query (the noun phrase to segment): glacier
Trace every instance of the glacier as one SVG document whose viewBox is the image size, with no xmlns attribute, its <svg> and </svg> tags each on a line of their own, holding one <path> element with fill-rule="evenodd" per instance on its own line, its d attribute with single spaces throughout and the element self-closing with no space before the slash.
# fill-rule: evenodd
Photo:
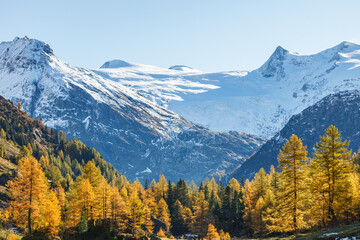
<svg viewBox="0 0 360 240">
<path fill-rule="evenodd" d="M 235 130 L 260 136 L 268 139 L 275 135 L 288 121 L 292 115 L 299 113 L 307 107 L 312 105 L 327 95 L 344 90 L 351 90 L 360 88 L 360 45 L 345 41 L 334 47 L 312 55 L 304 55 L 289 51 L 279 46 L 265 63 L 260 67 L 252 71 L 233 71 L 213 73 L 203 73 L 188 67 L 164 69 L 152 66 L 137 64 L 119 67 L 114 64 L 92 70 L 104 77 L 134 89 L 150 100 L 159 104 L 177 113 L 191 121 L 216 131 L 226 131 Z"/>
</svg>

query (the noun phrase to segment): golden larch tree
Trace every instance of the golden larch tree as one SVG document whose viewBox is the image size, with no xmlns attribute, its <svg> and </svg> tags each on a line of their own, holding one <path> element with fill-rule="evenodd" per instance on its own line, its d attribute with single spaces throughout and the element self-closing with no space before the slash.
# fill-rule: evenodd
<svg viewBox="0 0 360 240">
<path fill-rule="evenodd" d="M 218 233 L 216 228 L 211 224 L 210 225 L 209 223 L 208 228 L 207 234 L 205 238 L 207 240 L 219 240 L 220 238 L 220 237 L 219 233 Z"/>
<path fill-rule="evenodd" d="M 9 209 L 13 219 L 17 225 L 26 228 L 29 234 L 31 235 L 32 231 L 50 225 L 56 228 L 58 227 L 58 222 L 56 219 L 60 219 L 60 212 L 57 211 L 58 205 L 52 197 L 53 195 L 49 193 L 49 185 L 44 173 L 37 160 L 32 156 L 30 157 L 19 159 L 18 170 L 19 174 L 12 180 L 7 183 L 7 187 L 9 188 L 9 195 L 11 199 L 9 203 Z M 45 208 L 50 206 L 46 203 L 52 204 L 51 205 L 55 220 L 48 223 L 49 218 L 44 220 Z"/>
<path fill-rule="evenodd" d="M 311 161 L 315 171 L 318 171 L 319 174 L 316 175 L 318 182 L 322 182 L 322 188 L 318 190 L 318 193 L 323 194 L 325 206 L 325 222 L 329 222 L 333 224 L 337 222 L 337 217 L 347 203 L 346 201 L 351 193 L 350 189 L 351 181 L 351 160 L 351 150 L 348 149 L 349 143 L 348 141 L 342 141 L 341 134 L 335 126 L 331 125 L 325 131 L 325 135 L 320 137 L 320 141 L 315 146 L 314 158 Z"/>
<path fill-rule="evenodd" d="M 194 212 L 193 221 L 191 227 L 193 233 L 197 234 L 202 237 L 206 235 L 208 228 L 208 224 L 210 223 L 209 208 L 209 203 L 205 200 L 205 196 L 203 192 L 201 191 L 200 191 L 197 197 L 197 199 L 194 208 Z"/>
<path fill-rule="evenodd" d="M 301 228 L 304 223 L 302 218 L 304 214 L 304 198 L 306 195 L 307 188 L 305 183 L 306 179 L 306 168 L 308 164 L 308 160 L 306 146 L 303 146 L 302 140 L 295 135 L 292 135 L 288 141 L 284 145 L 278 157 L 280 174 L 279 176 L 281 185 L 278 197 L 279 207 L 278 205 L 279 216 L 282 222 L 282 231 L 297 230 Z"/>
<path fill-rule="evenodd" d="M 167 203 L 165 201 L 162 197 L 158 203 L 157 208 L 157 216 L 158 220 L 159 220 L 165 224 L 168 231 L 170 228 L 171 221 L 170 216 L 170 214 Z"/>
</svg>

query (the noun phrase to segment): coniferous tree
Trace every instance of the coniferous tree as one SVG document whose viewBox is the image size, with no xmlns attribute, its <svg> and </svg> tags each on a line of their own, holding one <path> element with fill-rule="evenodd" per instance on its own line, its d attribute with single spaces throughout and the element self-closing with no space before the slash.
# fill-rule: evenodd
<svg viewBox="0 0 360 240">
<path fill-rule="evenodd" d="M 157 234 L 158 237 L 162 238 L 166 237 L 164 230 L 161 228 L 160 228 Z"/>
<path fill-rule="evenodd" d="M 304 199 L 307 189 L 305 185 L 306 177 L 306 169 L 308 160 L 306 146 L 304 146 L 301 140 L 296 135 L 292 135 L 288 141 L 284 145 L 278 157 L 280 173 L 279 177 L 280 179 L 281 185 L 278 197 L 278 200 L 280 204 L 278 209 L 279 215 L 279 219 L 282 223 L 282 231 L 294 230 L 298 230 L 303 227 L 304 203 Z"/>
<path fill-rule="evenodd" d="M 6 150 L 4 144 L 0 143 L 0 157 L 4 158 L 3 157 L 5 156 L 5 152 Z"/>
<path fill-rule="evenodd" d="M 178 236 L 187 232 L 188 229 L 186 225 L 186 217 L 184 212 L 184 208 L 180 201 L 178 200 L 175 201 L 173 208 L 173 212 L 171 215 L 171 227 L 172 225 L 171 232 L 176 236 Z"/>
<path fill-rule="evenodd" d="M 56 197 L 50 189 L 44 173 L 39 165 L 37 160 L 33 157 L 21 158 L 18 165 L 19 175 L 7 183 L 7 187 L 9 188 L 9 195 L 11 199 L 9 203 L 10 207 L 9 210 L 11 213 L 13 220 L 20 226 L 25 227 L 31 236 L 33 230 L 41 229 L 42 228 L 51 233 L 52 235 L 57 233 L 58 227 L 60 223 L 60 209 Z"/>
<path fill-rule="evenodd" d="M 209 223 L 208 228 L 207 234 L 205 238 L 207 240 L 216 240 L 220 239 L 219 233 L 218 233 L 216 228 L 211 224 L 210 225 Z"/>
<path fill-rule="evenodd" d="M 149 235 L 153 233 L 154 225 L 154 224 L 151 218 L 152 215 L 151 210 L 146 204 L 144 207 L 144 224 L 146 233 Z"/>
<path fill-rule="evenodd" d="M 84 233 L 88 231 L 88 218 L 87 211 L 84 206 L 81 212 L 80 221 L 79 220 L 78 231 L 80 233 Z"/>
<path fill-rule="evenodd" d="M 197 197 L 197 199 L 194 207 L 194 211 L 193 222 L 191 228 L 193 232 L 194 233 L 202 237 L 206 236 L 208 225 L 211 221 L 209 213 L 209 204 L 205 199 L 204 192 L 200 191 Z"/>
<path fill-rule="evenodd" d="M 144 223 L 144 219 L 145 211 L 144 206 L 137 194 L 136 192 L 132 192 L 129 197 L 128 201 L 129 217 L 129 224 L 131 232 L 134 233 L 139 229 L 141 228 L 141 227 Z"/>
<path fill-rule="evenodd" d="M 0 133 L 0 138 L 5 138 L 6 137 L 6 133 L 3 128 L 1 128 Z"/>
<path fill-rule="evenodd" d="M 170 217 L 170 213 L 168 207 L 168 206 L 163 198 L 162 197 L 158 203 L 157 210 L 157 218 L 166 225 L 167 230 L 171 229 L 170 228 L 171 221 Z"/>
<path fill-rule="evenodd" d="M 311 160 L 312 170 L 319 172 L 315 175 L 318 179 L 318 182 L 323 182 L 322 187 L 316 192 L 319 194 L 324 196 L 324 210 L 326 211 L 324 214 L 324 221 L 334 224 L 338 221 L 337 216 L 342 210 L 344 205 L 346 205 L 346 200 L 351 193 L 349 189 L 351 182 L 350 176 L 351 168 L 350 159 L 351 155 L 351 151 L 346 148 L 350 145 L 348 141 L 342 141 L 340 132 L 335 126 L 331 125 L 328 129 L 325 130 L 325 135 L 320 137 L 320 142 L 315 145 L 315 151 L 313 159 Z"/>
<path fill-rule="evenodd" d="M 128 210 L 126 205 L 125 202 L 121 196 L 117 187 L 113 187 L 111 188 L 110 199 L 110 226 L 111 230 L 116 231 L 114 232 L 120 233 L 125 231 L 127 227 L 129 215 L 128 217 Z"/>
</svg>

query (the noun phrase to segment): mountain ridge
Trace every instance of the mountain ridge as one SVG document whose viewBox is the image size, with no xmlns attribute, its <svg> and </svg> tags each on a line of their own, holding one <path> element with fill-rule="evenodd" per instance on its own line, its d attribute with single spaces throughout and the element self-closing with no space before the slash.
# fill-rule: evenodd
<svg viewBox="0 0 360 240">
<path fill-rule="evenodd" d="M 188 73 L 169 72 L 165 69 L 154 68 L 138 69 L 94 69 L 94 72 L 98 73 L 104 77 L 123 84 L 139 92 L 149 99 L 179 114 L 193 122 L 217 131 L 224 131 L 235 130 L 257 135 L 269 139 L 279 131 L 287 122 L 293 114 L 297 114 L 307 107 L 312 105 L 327 95 L 343 90 L 351 90 L 360 87 L 359 78 L 360 45 L 346 41 L 315 54 L 304 55 L 287 50 L 279 45 L 262 66 L 252 71 L 235 71 L 212 73 Z"/>
<path fill-rule="evenodd" d="M 45 124 L 63 131 L 71 138 L 78 138 L 89 146 L 94 147 L 111 163 L 120 171 L 131 179 L 157 178 L 159 174 L 164 174 L 171 179 L 177 180 L 181 177 L 190 180 L 201 181 L 207 176 L 213 176 L 223 177 L 235 167 L 243 162 L 245 158 L 258 149 L 263 142 L 261 138 L 246 134 L 221 133 L 211 131 L 206 128 L 196 125 L 177 114 L 161 106 L 122 84 L 103 77 L 87 69 L 72 66 L 57 59 L 48 45 L 38 40 L 17 38 L 13 41 L 1 44 L 0 59 L 0 94 L 16 103 L 21 102 L 25 111 L 33 118 L 42 119 Z"/>
<path fill-rule="evenodd" d="M 341 133 L 343 140 L 350 140 L 350 149 L 357 151 L 360 146 L 360 124 L 359 120 L 360 114 L 360 90 L 353 90 L 351 91 L 342 91 L 338 93 L 328 95 L 315 104 L 305 109 L 301 112 L 291 117 L 289 121 L 282 130 L 269 140 L 254 154 L 250 157 L 237 169 L 230 175 L 239 179 L 242 177 L 247 178 L 251 178 L 263 167 L 268 173 L 271 165 L 278 166 L 277 157 L 284 143 L 294 134 L 301 138 L 309 153 L 307 157 L 312 157 L 315 143 L 319 141 L 320 137 L 324 135 L 325 130 L 331 125 L 335 125 Z"/>
</svg>

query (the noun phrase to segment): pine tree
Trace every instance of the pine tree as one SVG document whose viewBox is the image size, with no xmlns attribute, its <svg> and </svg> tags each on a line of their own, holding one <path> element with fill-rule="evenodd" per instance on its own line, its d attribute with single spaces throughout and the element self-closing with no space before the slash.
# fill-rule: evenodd
<svg viewBox="0 0 360 240">
<path fill-rule="evenodd" d="M 25 146 L 22 146 L 20 149 L 20 154 L 18 158 L 20 159 L 21 158 L 27 158 L 31 156 L 29 149 Z"/>
<path fill-rule="evenodd" d="M 221 212 L 220 218 L 221 226 L 222 228 L 227 230 L 231 229 L 231 227 L 234 215 L 233 210 L 231 205 L 232 201 L 232 195 L 233 197 L 231 186 L 230 188 L 230 184 L 228 184 L 225 189 L 222 199 Z"/>
<path fill-rule="evenodd" d="M 178 236 L 187 232 L 187 230 L 188 230 L 185 222 L 186 218 L 184 211 L 184 207 L 183 206 L 179 200 L 176 200 L 173 207 L 173 213 L 171 216 L 171 225 L 172 227 L 171 232 L 176 236 Z"/>
<path fill-rule="evenodd" d="M 288 141 L 284 145 L 278 157 L 281 186 L 278 197 L 278 201 L 280 202 L 279 210 L 282 223 L 282 231 L 293 230 L 300 230 L 304 224 L 302 219 L 304 214 L 304 197 L 306 194 L 306 188 L 305 184 L 306 176 L 305 168 L 307 167 L 307 162 L 308 162 L 306 146 L 303 146 L 302 141 L 296 135 L 292 135 Z"/>
<path fill-rule="evenodd" d="M 80 233 L 84 233 L 88 231 L 88 218 L 87 211 L 84 206 L 81 212 L 80 221 L 79 220 L 78 231 Z"/>
<path fill-rule="evenodd" d="M 208 228 L 207 234 L 205 238 L 207 240 L 218 240 L 220 239 L 220 235 L 218 233 L 216 228 L 211 224 L 210 225 L 209 223 Z"/>
<path fill-rule="evenodd" d="M 328 129 L 325 130 L 325 135 L 320 137 L 320 142 L 315 145 L 315 150 L 314 157 L 311 162 L 314 170 L 320 173 L 316 175 L 318 182 L 322 182 L 322 189 L 319 189 L 318 194 L 323 194 L 325 201 L 325 217 L 324 221 L 333 224 L 337 223 L 337 216 L 341 211 L 346 201 L 347 197 L 352 193 L 348 191 L 351 182 L 350 175 L 351 167 L 350 163 L 351 151 L 346 148 L 350 145 L 348 141 L 342 141 L 340 132 L 335 126 L 331 125 Z"/>
<path fill-rule="evenodd" d="M 185 180 L 181 179 L 180 179 L 177 184 L 176 186 L 175 193 L 175 199 L 179 200 L 183 206 L 191 208 L 192 204 L 192 201 L 190 195 L 190 190 Z"/>
</svg>

